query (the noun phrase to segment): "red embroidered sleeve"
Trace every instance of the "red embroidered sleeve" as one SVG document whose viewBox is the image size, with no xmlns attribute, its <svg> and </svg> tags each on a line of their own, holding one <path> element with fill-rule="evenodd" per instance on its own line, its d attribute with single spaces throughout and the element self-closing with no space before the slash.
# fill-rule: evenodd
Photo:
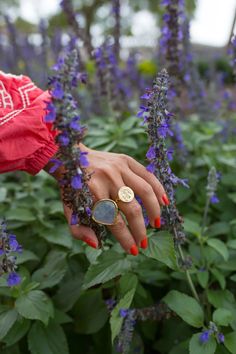
<svg viewBox="0 0 236 354">
<path fill-rule="evenodd" d="M 18 170 L 22 170 L 34 175 L 38 173 L 47 163 L 50 158 L 55 154 L 58 148 L 54 140 L 56 133 L 51 130 L 51 124 L 46 124 L 43 120 L 45 113 L 45 101 L 50 99 L 48 92 L 45 92 L 40 89 L 27 77 L 22 75 L 18 76 L 4 73 L 0 71 L 0 173 Z"/>
</svg>

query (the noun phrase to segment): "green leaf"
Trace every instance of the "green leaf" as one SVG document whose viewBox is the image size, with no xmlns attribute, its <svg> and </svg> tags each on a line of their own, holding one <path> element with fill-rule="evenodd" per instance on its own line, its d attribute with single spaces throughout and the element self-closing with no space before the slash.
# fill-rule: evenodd
<svg viewBox="0 0 236 354">
<path fill-rule="evenodd" d="M 28 331 L 30 327 L 30 320 L 22 318 L 20 320 L 16 321 L 10 330 L 4 338 L 4 340 L 3 340 L 6 344 L 8 346 L 14 345 L 16 343 L 22 338 L 25 336 Z"/>
<path fill-rule="evenodd" d="M 162 231 L 164 232 L 159 232 L 157 233 L 153 236 L 149 238 L 149 247 L 144 251 L 142 252 L 148 257 L 153 258 L 165 264 L 172 269 L 177 269 L 177 261 L 176 256 L 173 239 L 172 234 L 171 236 L 168 232 Z"/>
<path fill-rule="evenodd" d="M 208 283 L 209 279 L 209 272 L 205 270 L 206 271 L 198 271 L 197 274 L 197 278 L 200 285 L 205 289 Z"/>
<path fill-rule="evenodd" d="M 56 201 L 52 201 L 50 202 L 48 214 L 50 215 L 59 214 L 57 213 L 61 214 L 65 214 L 63 212 L 63 206 L 61 201 L 57 200 Z"/>
<path fill-rule="evenodd" d="M 47 256 L 46 261 L 44 266 L 33 273 L 32 278 L 32 280 L 40 283 L 40 289 L 50 288 L 54 286 L 60 282 L 64 276 L 67 270 L 66 253 L 62 251 L 54 250 L 52 250 Z"/>
<path fill-rule="evenodd" d="M 185 218 L 184 221 L 184 229 L 185 231 L 190 233 L 196 236 L 199 236 L 201 233 L 201 228 L 198 223 L 187 218 Z"/>
<path fill-rule="evenodd" d="M 208 289 L 207 292 L 208 301 L 216 308 L 222 308 L 220 307 L 226 308 L 226 306 L 231 305 L 231 306 L 236 303 L 235 302 L 234 295 L 228 290 L 214 290 Z"/>
<path fill-rule="evenodd" d="M 62 310 L 66 312 L 70 310 L 74 305 L 78 299 L 80 295 L 83 281 L 83 275 L 79 274 L 74 274 L 74 275 L 60 283 L 59 288 L 53 299 L 58 307 Z"/>
<path fill-rule="evenodd" d="M 212 336 L 209 341 L 205 343 L 201 343 L 199 339 L 199 337 L 201 333 L 196 333 L 198 334 L 194 334 L 191 339 L 189 345 L 189 353 L 192 354 L 214 354 L 216 350 L 217 345 L 216 341 Z"/>
<path fill-rule="evenodd" d="M 44 238 L 47 242 L 58 245 L 63 246 L 70 249 L 72 248 L 72 237 L 70 234 L 69 230 L 68 225 L 62 224 L 56 225 L 58 226 L 54 228 L 49 230 L 47 229 L 41 231 L 40 233 L 40 237 Z"/>
<path fill-rule="evenodd" d="M 218 269 L 215 268 L 211 269 L 211 271 L 212 273 L 219 283 L 222 289 L 225 289 L 226 285 L 226 281 L 224 276 Z"/>
<path fill-rule="evenodd" d="M 236 330 L 235 332 L 227 333 L 229 334 L 225 335 L 225 343 L 224 341 L 225 347 L 231 352 L 229 353 L 236 354 Z"/>
<path fill-rule="evenodd" d="M 213 321 L 216 322 L 217 325 L 224 326 L 228 326 L 233 320 L 233 316 L 231 311 L 224 308 L 219 308 L 215 310 L 213 314 Z"/>
<path fill-rule="evenodd" d="M 227 248 L 225 244 L 224 244 L 221 240 L 217 239 L 212 238 L 214 239 L 209 239 L 207 240 L 207 244 L 214 249 L 223 257 L 225 261 L 227 261 L 229 257 L 229 253 Z"/>
<path fill-rule="evenodd" d="M 35 220 L 36 218 L 35 216 L 30 209 L 20 208 L 10 209 L 6 214 L 6 219 L 9 221 L 14 220 L 19 221 L 30 222 Z"/>
<path fill-rule="evenodd" d="M 128 273 L 124 275 L 120 278 L 119 285 L 119 294 L 120 296 L 124 296 L 127 292 L 133 289 L 136 289 L 138 284 L 138 279 L 137 275 L 130 273 Z"/>
<path fill-rule="evenodd" d="M 75 306 L 75 321 L 76 331 L 80 333 L 86 334 L 90 334 L 98 332 L 102 328 L 106 322 L 108 318 L 108 311 L 104 301 L 103 302 L 101 289 L 93 289 L 87 291 L 81 295 Z"/>
<path fill-rule="evenodd" d="M 113 344 L 114 340 L 116 337 L 120 332 L 124 318 L 123 319 L 120 315 L 120 309 L 129 309 L 131 304 L 133 300 L 134 295 L 136 290 L 136 288 L 134 288 L 127 292 L 126 294 L 119 302 L 112 311 L 111 314 L 110 321 L 112 336 L 112 342 Z"/>
<path fill-rule="evenodd" d="M 232 240 L 228 241 L 227 245 L 229 248 L 236 249 L 236 240 Z"/>
<path fill-rule="evenodd" d="M 19 296 L 15 303 L 15 306 L 20 315 L 24 317 L 29 319 L 33 319 L 42 321 L 45 325 L 48 323 L 50 317 L 53 317 L 54 311 L 53 306 L 51 301 L 45 293 L 39 290 L 33 290 L 26 294 L 23 294 Z"/>
<path fill-rule="evenodd" d="M 163 300 L 170 308 L 172 310 L 178 314 L 183 320 L 192 326 L 198 328 L 203 326 L 204 318 L 204 314 L 202 309 L 198 302 L 193 298 L 183 293 L 177 292 L 179 291 L 172 290 L 165 296 Z"/>
<path fill-rule="evenodd" d="M 35 322 L 32 327 L 28 335 L 28 346 L 31 354 L 69 354 L 69 351 L 66 337 L 62 327 L 58 324 L 52 322 L 51 321 L 47 327 L 43 326 L 40 322 Z"/>
<path fill-rule="evenodd" d="M 39 257 L 36 254 L 29 250 L 24 249 L 22 253 L 17 255 L 16 264 L 19 265 L 24 263 L 28 261 L 39 261 Z"/>
<path fill-rule="evenodd" d="M 235 204 L 236 202 L 236 193 L 229 193 L 228 195 L 229 199 L 231 199 Z"/>
<path fill-rule="evenodd" d="M 64 312 L 57 309 L 55 309 L 55 312 L 53 320 L 55 323 L 59 324 L 72 323 L 73 321 L 73 319 L 68 315 Z"/>
<path fill-rule="evenodd" d="M 85 276 L 83 288 L 86 289 L 90 287 L 100 283 L 104 283 L 130 270 L 131 266 L 131 262 L 127 259 L 126 255 L 122 254 L 110 250 L 105 252 L 98 257 L 96 263 L 91 265 L 90 266 Z"/>
<path fill-rule="evenodd" d="M 211 237 L 222 235 L 228 234 L 230 230 L 230 226 L 228 222 L 219 222 L 212 224 L 207 230 L 207 235 Z"/>
<path fill-rule="evenodd" d="M 0 187 L 0 202 L 3 202 L 5 199 L 7 195 L 7 189 L 4 187 Z"/>
<path fill-rule="evenodd" d="M 11 309 L 6 311 L 5 311 L 0 314 L 0 340 L 1 340 L 5 337 L 16 321 L 18 316 L 18 314 L 16 310 L 15 309 Z"/>
</svg>

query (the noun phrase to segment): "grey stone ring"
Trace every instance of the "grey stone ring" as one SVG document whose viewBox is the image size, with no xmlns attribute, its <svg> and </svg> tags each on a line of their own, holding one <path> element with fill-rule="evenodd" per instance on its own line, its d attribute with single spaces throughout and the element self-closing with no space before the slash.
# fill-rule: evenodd
<svg viewBox="0 0 236 354">
<path fill-rule="evenodd" d="M 92 209 L 92 219 L 96 222 L 103 225 L 115 225 L 118 213 L 118 208 L 117 204 L 114 200 L 110 199 L 101 199 L 95 203 Z"/>
</svg>

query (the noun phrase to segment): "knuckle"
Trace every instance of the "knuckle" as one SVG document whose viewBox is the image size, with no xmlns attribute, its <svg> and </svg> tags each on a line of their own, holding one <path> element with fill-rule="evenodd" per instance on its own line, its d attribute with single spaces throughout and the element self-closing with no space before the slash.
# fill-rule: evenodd
<svg viewBox="0 0 236 354">
<path fill-rule="evenodd" d="M 147 184 L 149 183 L 144 183 L 141 188 L 142 190 L 142 192 L 145 196 L 146 194 L 151 195 L 149 194 L 153 193 L 153 189 L 152 189 L 151 185 Z"/>
<path fill-rule="evenodd" d="M 129 215 L 132 217 L 136 217 L 141 215 L 142 211 L 142 210 L 141 206 L 137 203 L 136 203 L 134 204 L 133 204 L 129 211 Z"/>
<path fill-rule="evenodd" d="M 119 157 L 121 161 L 122 162 L 127 164 L 130 159 L 130 157 L 128 155 L 124 154 L 119 154 Z"/>
<path fill-rule="evenodd" d="M 122 218 L 118 218 L 118 219 L 115 225 L 112 226 L 112 228 L 114 231 L 118 230 L 116 231 L 124 230 L 126 226 L 124 220 Z"/>
</svg>

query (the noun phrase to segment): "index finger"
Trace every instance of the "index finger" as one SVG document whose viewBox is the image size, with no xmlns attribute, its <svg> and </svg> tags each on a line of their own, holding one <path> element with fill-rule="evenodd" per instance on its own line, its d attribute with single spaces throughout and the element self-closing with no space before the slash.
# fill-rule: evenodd
<svg viewBox="0 0 236 354">
<path fill-rule="evenodd" d="M 128 157 L 128 164 L 130 168 L 133 172 L 141 177 L 149 183 L 153 189 L 154 192 L 160 204 L 160 205 L 164 206 L 165 205 L 169 205 L 169 201 L 166 193 L 164 188 L 160 182 L 155 176 L 155 175 L 148 171 L 147 171 L 145 167 L 134 159 L 130 157 Z"/>
</svg>

